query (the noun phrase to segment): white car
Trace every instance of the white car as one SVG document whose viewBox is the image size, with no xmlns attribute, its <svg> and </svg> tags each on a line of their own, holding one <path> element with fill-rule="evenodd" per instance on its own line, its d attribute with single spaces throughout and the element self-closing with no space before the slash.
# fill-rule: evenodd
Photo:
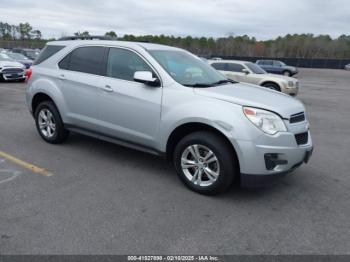
<svg viewBox="0 0 350 262">
<path fill-rule="evenodd" d="M 348 65 L 345 65 L 345 70 L 349 70 L 350 72 L 350 64 L 346 64 Z"/>
<path fill-rule="evenodd" d="M 207 62 L 210 64 L 210 65 L 230 79 L 240 82 L 244 82 L 261 86 L 278 91 L 294 96 L 296 96 L 298 92 L 299 87 L 299 83 L 297 79 L 291 77 L 280 75 L 270 74 L 265 71 L 258 65 L 247 61 L 227 60 L 211 60 Z"/>
<path fill-rule="evenodd" d="M 25 78 L 25 73 L 26 69 L 24 65 L 11 59 L 8 55 L 4 53 L 0 53 L 0 80 L 7 81 L 15 80 L 16 81 L 25 81 L 26 77 Z"/>
</svg>

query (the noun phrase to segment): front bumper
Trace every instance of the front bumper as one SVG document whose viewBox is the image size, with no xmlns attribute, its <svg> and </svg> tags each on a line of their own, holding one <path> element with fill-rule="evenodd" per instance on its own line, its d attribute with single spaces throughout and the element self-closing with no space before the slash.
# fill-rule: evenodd
<svg viewBox="0 0 350 262">
<path fill-rule="evenodd" d="M 5 73 L 1 73 L 2 77 L 5 81 L 20 80 L 25 80 L 25 74 L 23 73 L 13 73 L 9 74 Z"/>
<path fill-rule="evenodd" d="M 275 179 L 277 177 L 281 177 L 291 172 L 304 163 L 308 162 L 311 156 L 313 149 L 313 145 L 311 135 L 308 129 L 308 125 L 306 121 L 288 126 L 289 132 L 282 132 L 272 135 L 262 134 L 253 140 L 236 140 L 236 147 L 238 147 L 237 153 L 239 160 L 241 176 L 241 182 L 242 186 L 258 186 Z M 304 140 L 300 140 L 301 136 L 305 134 Z"/>
<path fill-rule="evenodd" d="M 304 163 L 308 163 L 309 160 L 313 152 L 313 146 L 312 148 L 305 152 L 304 158 L 302 162 L 296 164 L 289 169 L 284 171 L 270 174 L 262 174 L 258 175 L 254 174 L 241 174 L 241 186 L 247 188 L 252 188 L 263 187 L 271 184 L 277 180 L 282 178 L 291 173 L 300 166 Z"/>
</svg>

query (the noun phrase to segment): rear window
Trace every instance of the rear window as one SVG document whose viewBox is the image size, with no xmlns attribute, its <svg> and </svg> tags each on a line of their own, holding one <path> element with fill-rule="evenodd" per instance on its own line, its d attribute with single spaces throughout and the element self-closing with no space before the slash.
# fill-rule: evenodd
<svg viewBox="0 0 350 262">
<path fill-rule="evenodd" d="M 55 54 L 59 51 L 65 47 L 65 46 L 47 45 L 40 53 L 38 57 L 34 62 L 34 66 L 35 65 L 39 64 L 46 60 L 50 57 Z"/>
</svg>

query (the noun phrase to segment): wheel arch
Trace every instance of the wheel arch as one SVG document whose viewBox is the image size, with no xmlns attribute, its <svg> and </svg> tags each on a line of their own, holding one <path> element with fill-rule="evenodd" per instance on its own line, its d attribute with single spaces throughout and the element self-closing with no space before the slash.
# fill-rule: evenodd
<svg viewBox="0 0 350 262">
<path fill-rule="evenodd" d="M 282 89 L 281 85 L 277 82 L 270 80 L 266 80 L 268 81 L 264 81 L 260 83 L 260 86 L 263 86 L 267 84 L 273 84 L 279 87 L 280 92 Z"/>
<path fill-rule="evenodd" d="M 51 101 L 57 106 L 54 100 L 53 100 L 51 96 L 43 92 L 37 92 L 33 97 L 31 103 L 31 108 L 33 113 L 35 113 L 35 111 L 38 105 L 43 102 L 46 101 Z"/>
<path fill-rule="evenodd" d="M 189 123 L 184 123 L 178 126 L 172 131 L 167 140 L 166 147 L 166 159 L 170 162 L 172 162 L 173 156 L 174 151 L 177 144 L 183 137 L 194 132 L 201 131 L 206 131 L 211 132 L 216 134 L 226 141 L 230 147 L 235 158 L 237 165 L 238 173 L 240 170 L 240 164 L 238 155 L 236 149 L 229 139 L 228 138 L 222 131 L 215 127 L 206 123 L 198 122 L 187 122 Z"/>
</svg>

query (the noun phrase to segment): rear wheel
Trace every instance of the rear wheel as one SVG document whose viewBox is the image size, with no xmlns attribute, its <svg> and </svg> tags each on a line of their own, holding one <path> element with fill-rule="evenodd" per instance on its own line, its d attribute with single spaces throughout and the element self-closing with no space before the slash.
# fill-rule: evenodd
<svg viewBox="0 0 350 262">
<path fill-rule="evenodd" d="M 41 137 L 47 142 L 53 144 L 58 144 L 63 142 L 67 139 L 69 132 L 65 129 L 62 121 L 58 111 L 56 107 L 52 101 L 44 101 L 38 105 L 34 113 L 36 125 L 38 131 Z"/>
<path fill-rule="evenodd" d="M 195 132 L 184 137 L 177 145 L 174 152 L 174 162 L 175 168 L 180 178 L 184 183 L 188 187 L 192 190 L 199 193 L 209 195 L 213 195 L 221 193 L 227 190 L 231 185 L 235 177 L 237 164 L 234 155 L 230 146 L 223 138 L 211 132 Z"/>
<path fill-rule="evenodd" d="M 267 84 L 263 84 L 262 86 L 276 91 L 281 91 L 280 87 L 276 84 L 274 83 L 265 83 Z"/>
</svg>

